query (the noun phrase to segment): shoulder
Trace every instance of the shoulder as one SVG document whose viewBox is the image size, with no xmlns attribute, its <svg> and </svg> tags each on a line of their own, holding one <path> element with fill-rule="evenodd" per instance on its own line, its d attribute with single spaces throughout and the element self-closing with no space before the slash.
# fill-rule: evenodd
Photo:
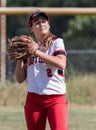
<svg viewBox="0 0 96 130">
<path fill-rule="evenodd" d="M 64 47 L 65 49 L 64 44 L 64 40 L 61 38 L 57 38 L 53 40 L 53 46 L 56 47 Z"/>
<path fill-rule="evenodd" d="M 61 38 L 56 38 L 52 41 L 57 42 L 63 42 L 65 41 Z"/>
<path fill-rule="evenodd" d="M 57 38 L 53 40 L 53 44 L 56 44 L 54 45 L 58 44 L 61 45 L 59 44 L 64 45 L 64 40 L 61 38 Z"/>
</svg>

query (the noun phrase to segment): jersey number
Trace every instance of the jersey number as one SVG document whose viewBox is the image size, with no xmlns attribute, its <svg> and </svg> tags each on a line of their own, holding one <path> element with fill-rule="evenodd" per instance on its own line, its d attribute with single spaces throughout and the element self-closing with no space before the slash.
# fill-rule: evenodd
<svg viewBox="0 0 96 130">
<path fill-rule="evenodd" d="M 46 71 L 47 71 L 47 75 L 48 77 L 52 77 L 53 76 L 52 71 L 49 67 Z"/>
</svg>

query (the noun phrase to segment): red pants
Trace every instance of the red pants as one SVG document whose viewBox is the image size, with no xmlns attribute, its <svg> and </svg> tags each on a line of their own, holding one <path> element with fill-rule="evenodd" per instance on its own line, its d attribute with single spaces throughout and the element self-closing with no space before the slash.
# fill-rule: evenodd
<svg viewBox="0 0 96 130">
<path fill-rule="evenodd" d="M 46 126 L 46 118 L 48 118 L 48 120 L 51 130 L 68 130 L 68 118 L 67 107 L 67 103 L 65 95 L 40 95 L 32 93 L 28 93 L 27 95 L 25 107 L 25 116 L 28 130 L 45 130 Z"/>
</svg>

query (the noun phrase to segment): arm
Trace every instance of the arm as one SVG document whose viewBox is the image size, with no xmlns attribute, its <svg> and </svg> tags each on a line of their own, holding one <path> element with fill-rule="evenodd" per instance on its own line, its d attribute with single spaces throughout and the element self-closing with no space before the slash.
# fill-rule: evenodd
<svg viewBox="0 0 96 130">
<path fill-rule="evenodd" d="M 23 64 L 23 60 L 18 60 L 16 65 L 15 72 L 15 76 L 18 83 L 22 83 L 26 78 L 26 67 L 24 63 Z"/>
<path fill-rule="evenodd" d="M 59 68 L 64 69 L 66 68 L 66 56 L 60 54 L 60 55 L 55 56 L 51 56 L 44 53 L 39 50 L 38 49 L 35 53 L 36 55 L 40 57 L 40 58 L 44 60 L 44 62 L 52 65 Z"/>
</svg>

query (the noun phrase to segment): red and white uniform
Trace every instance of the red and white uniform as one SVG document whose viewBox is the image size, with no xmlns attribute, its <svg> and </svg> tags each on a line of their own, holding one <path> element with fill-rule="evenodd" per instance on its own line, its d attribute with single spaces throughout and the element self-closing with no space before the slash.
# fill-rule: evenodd
<svg viewBox="0 0 96 130">
<path fill-rule="evenodd" d="M 36 58 L 31 58 L 27 59 L 27 66 L 28 64 L 27 73 L 28 86 L 27 90 L 28 92 L 32 92 L 38 94 L 43 95 L 64 94 L 66 93 L 66 86 L 65 81 L 64 70 L 61 70 L 61 68 L 58 68 L 53 66 L 49 64 L 44 63 L 44 61 L 38 57 L 34 57 Z M 46 51 L 45 52 L 43 51 L 43 47 L 41 44 L 40 48 L 40 52 L 41 51 L 45 53 L 49 55 L 53 55 L 55 56 L 59 54 L 65 55 L 66 54 L 63 40 L 64 39 L 58 38 L 54 40 L 53 41 L 50 48 Z"/>
<path fill-rule="evenodd" d="M 28 66 L 27 71 L 27 75 L 28 85 L 27 90 L 28 92 L 25 105 L 25 114 L 27 126 L 28 130 L 45 130 L 46 126 L 46 118 L 48 118 L 48 120 L 50 127 L 51 130 L 68 130 L 68 123 L 67 108 L 66 91 L 66 87 L 64 74 L 64 70 L 61 70 L 61 68 L 58 68 L 53 66 L 49 64 L 44 63 L 44 61 L 38 57 L 33 58 L 27 59 L 27 64 Z M 55 56 L 59 54 L 65 55 L 65 49 L 63 40 L 60 38 L 54 40 L 53 41 L 50 48 L 46 51 L 45 52 L 46 54 Z M 43 51 L 43 47 L 41 46 L 40 45 L 40 50 Z"/>
</svg>

